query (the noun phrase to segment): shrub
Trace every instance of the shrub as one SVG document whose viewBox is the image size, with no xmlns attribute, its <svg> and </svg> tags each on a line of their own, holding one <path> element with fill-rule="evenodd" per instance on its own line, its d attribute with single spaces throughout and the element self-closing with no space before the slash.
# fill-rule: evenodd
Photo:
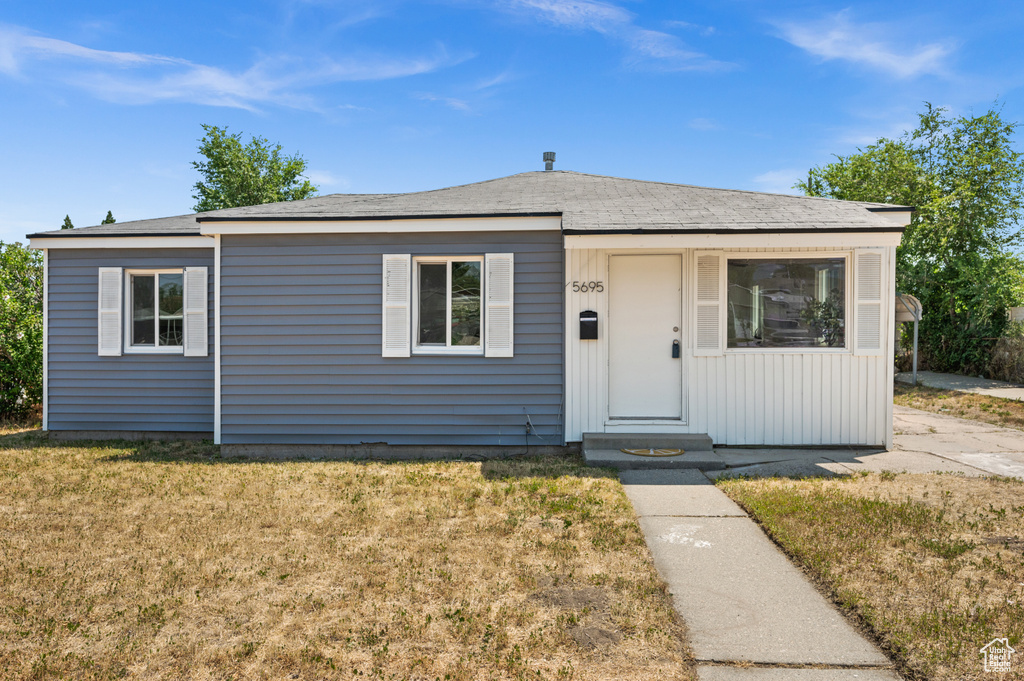
<svg viewBox="0 0 1024 681">
<path fill-rule="evenodd" d="M 40 252 L 31 250 L 19 243 L 5 244 L 0 241 L 0 419 L 12 419 L 25 418 L 42 399 L 42 259 Z"/>
<path fill-rule="evenodd" d="M 988 370 L 989 375 L 993 378 L 1014 383 L 1024 384 L 1024 322 L 1012 322 L 1003 336 L 996 341 L 989 363 Z"/>
</svg>

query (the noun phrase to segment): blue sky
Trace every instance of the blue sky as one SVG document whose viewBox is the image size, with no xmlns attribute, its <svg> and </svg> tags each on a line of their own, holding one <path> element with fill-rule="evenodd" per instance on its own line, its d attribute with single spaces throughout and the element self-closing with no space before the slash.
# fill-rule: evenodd
<svg viewBox="0 0 1024 681">
<path fill-rule="evenodd" d="M 77 227 L 97 224 L 110 209 L 119 221 L 190 213 L 201 123 L 261 136 L 303 155 L 320 192 L 407 192 L 448 186 L 541 169 L 542 151 L 557 151 L 557 169 L 708 186 L 786 192 L 808 168 L 914 126 L 926 100 L 957 114 L 982 113 L 998 101 L 1007 120 L 1024 122 L 1024 2 L 865 2 L 854 4 L 728 0 L 693 1 L 612 0 L 327 0 L 15 2 L 0 5 L 0 241 L 20 240 L 28 232 L 58 228 L 67 213 Z"/>
</svg>

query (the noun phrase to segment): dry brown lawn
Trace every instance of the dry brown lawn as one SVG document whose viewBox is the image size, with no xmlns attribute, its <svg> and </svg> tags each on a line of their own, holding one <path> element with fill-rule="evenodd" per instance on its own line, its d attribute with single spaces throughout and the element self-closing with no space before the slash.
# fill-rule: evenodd
<svg viewBox="0 0 1024 681">
<path fill-rule="evenodd" d="M 897 382 L 895 386 L 894 404 L 946 415 L 975 420 L 1009 428 L 1024 429 L 1024 401 L 1006 399 L 984 395 L 932 388 L 920 385 L 914 386 Z"/>
<path fill-rule="evenodd" d="M 844 479 L 820 480 L 763 479 L 722 481 L 719 486 L 751 513 L 786 551 L 846 609 L 871 628 L 908 678 L 947 680 L 998 678 L 1024 678 L 1024 652 L 1014 660 L 1015 674 L 984 674 L 979 649 L 995 637 L 1008 637 L 1015 650 L 1024 650 L 1024 483 L 1010 479 L 884 473 Z"/>
<path fill-rule="evenodd" d="M 497 462 L 371 463 L 313 461 L 264 462 L 220 459 L 214 446 L 192 443 L 49 443 L 36 431 L 5 430 L 0 433 L 0 670 L 2 678 L 325 679 L 693 679 L 694 675 L 678 618 L 654 569 L 630 505 L 613 473 L 584 468 L 572 457 Z"/>
</svg>

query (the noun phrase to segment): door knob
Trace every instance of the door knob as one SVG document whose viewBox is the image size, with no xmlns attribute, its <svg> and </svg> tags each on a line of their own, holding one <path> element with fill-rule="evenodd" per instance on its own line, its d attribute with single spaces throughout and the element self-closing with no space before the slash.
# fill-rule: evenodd
<svg viewBox="0 0 1024 681">
<path fill-rule="evenodd" d="M 672 358 L 680 358 L 680 344 L 679 340 L 674 340 L 672 346 Z"/>
</svg>

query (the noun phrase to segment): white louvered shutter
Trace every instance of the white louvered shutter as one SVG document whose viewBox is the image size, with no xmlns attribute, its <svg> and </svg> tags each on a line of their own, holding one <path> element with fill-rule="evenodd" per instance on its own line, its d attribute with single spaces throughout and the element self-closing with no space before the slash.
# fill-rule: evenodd
<svg viewBox="0 0 1024 681">
<path fill-rule="evenodd" d="M 206 267 L 187 267 L 184 272 L 184 356 L 203 357 L 208 356 L 208 272 Z"/>
<path fill-rule="evenodd" d="M 855 355 L 881 355 L 883 346 L 882 337 L 884 326 L 882 313 L 883 293 L 882 289 L 883 273 L 883 253 L 879 250 L 857 250 L 855 254 L 855 282 L 854 286 L 855 304 Z"/>
<path fill-rule="evenodd" d="M 122 303 L 123 283 L 122 268 L 99 268 L 98 273 L 98 356 L 120 356 L 122 352 Z"/>
<path fill-rule="evenodd" d="M 696 259 L 696 279 L 695 332 L 694 355 L 699 356 L 713 356 L 722 354 L 722 299 L 724 291 L 723 280 L 723 256 L 719 253 L 698 253 Z"/>
<path fill-rule="evenodd" d="M 486 357 L 513 357 L 514 343 L 513 300 L 513 281 L 514 265 L 512 253 L 497 254 L 489 253 L 485 255 L 485 349 Z"/>
<path fill-rule="evenodd" d="M 410 254 L 384 254 L 383 259 L 382 314 L 382 357 L 409 357 L 411 344 L 410 313 L 412 262 Z"/>
</svg>

